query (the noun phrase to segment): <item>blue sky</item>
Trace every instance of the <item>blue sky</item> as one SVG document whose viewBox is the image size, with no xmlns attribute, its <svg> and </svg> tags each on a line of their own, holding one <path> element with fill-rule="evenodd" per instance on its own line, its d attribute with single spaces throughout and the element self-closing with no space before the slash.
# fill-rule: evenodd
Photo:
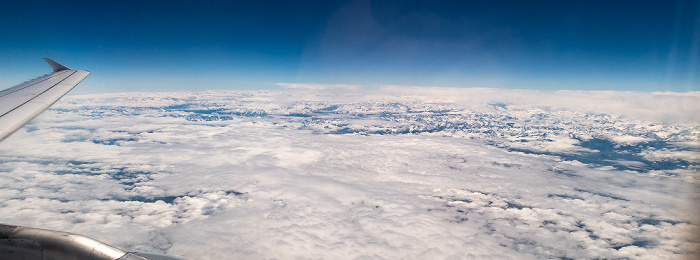
<svg viewBox="0 0 700 260">
<path fill-rule="evenodd" d="M 40 58 L 50 57 L 72 68 L 89 70 L 93 73 L 75 90 L 80 93 L 135 91 L 167 91 L 221 89 L 276 89 L 275 83 L 355 84 L 370 87 L 387 84 L 456 87 L 485 87 L 552 90 L 557 89 L 654 91 L 698 91 L 700 87 L 700 6 L 697 1 L 320 1 L 7 1 L 0 10 L 0 86 L 8 87 L 50 71 Z"/>
</svg>

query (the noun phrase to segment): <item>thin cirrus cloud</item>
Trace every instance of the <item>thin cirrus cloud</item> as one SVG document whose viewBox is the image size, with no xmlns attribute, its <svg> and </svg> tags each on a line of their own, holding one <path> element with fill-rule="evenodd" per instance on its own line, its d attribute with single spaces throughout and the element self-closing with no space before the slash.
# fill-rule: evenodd
<svg viewBox="0 0 700 260">
<path fill-rule="evenodd" d="M 603 92 L 550 92 L 384 86 L 378 91 L 329 92 L 339 86 L 282 84 L 293 89 L 278 91 L 223 91 L 70 95 L 0 145 L 0 176 L 10 181 L 0 183 L 0 203 L 6 223 L 66 230 L 91 236 L 127 250 L 158 252 L 198 259 L 243 258 L 500 258 L 668 258 L 692 253 L 698 242 L 687 236 L 698 229 L 692 218 L 693 190 L 699 186 L 696 127 L 694 121 L 663 121 L 667 118 L 681 118 L 688 106 L 680 105 L 656 112 L 641 100 L 698 100 L 694 94 Z M 615 105 L 590 106 L 585 104 L 607 100 Z"/>
</svg>

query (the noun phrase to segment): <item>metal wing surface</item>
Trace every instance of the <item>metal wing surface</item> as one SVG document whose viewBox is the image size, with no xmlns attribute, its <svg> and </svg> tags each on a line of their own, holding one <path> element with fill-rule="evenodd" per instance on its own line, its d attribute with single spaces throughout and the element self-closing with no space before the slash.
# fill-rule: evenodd
<svg viewBox="0 0 700 260">
<path fill-rule="evenodd" d="M 180 258 L 162 255 L 145 253 L 129 253 L 88 237 L 66 232 L 10 225 L 0 223 L 0 260 L 38 260 L 57 259 L 61 260 L 84 259 L 109 260 L 180 260 Z M 49 107 L 88 76 L 90 72 L 82 70 L 73 70 L 48 58 L 44 58 L 53 69 L 52 73 L 37 78 L 0 92 L 0 142 Z"/>
<path fill-rule="evenodd" d="M 91 73 L 84 70 L 73 70 L 48 58 L 44 58 L 53 69 L 52 73 L 40 77 L 2 91 L 0 91 L 0 142 L 38 115 L 54 103 L 79 83 Z"/>
</svg>

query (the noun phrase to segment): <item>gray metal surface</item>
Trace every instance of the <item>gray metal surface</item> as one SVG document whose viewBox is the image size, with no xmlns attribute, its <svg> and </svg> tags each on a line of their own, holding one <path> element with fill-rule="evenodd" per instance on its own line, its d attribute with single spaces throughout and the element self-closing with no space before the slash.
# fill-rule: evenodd
<svg viewBox="0 0 700 260">
<path fill-rule="evenodd" d="M 35 241 L 23 239 L 0 239 L 0 259 L 5 260 L 42 260 L 42 255 L 41 246 Z"/>
<path fill-rule="evenodd" d="M 56 72 L 64 70 L 71 70 L 71 69 L 59 63 L 48 58 L 44 58 L 44 59 L 52 68 L 54 72 Z"/>
<path fill-rule="evenodd" d="M 26 82 L 14 87 L 0 91 L 0 141 L 4 139 L 53 104 L 91 73 L 83 70 L 72 70 L 67 67 L 47 58 L 45 58 L 55 72 Z"/>
<path fill-rule="evenodd" d="M 0 250 L 0 258 L 5 259 L 37 259 L 72 260 L 76 259 L 103 260 L 116 260 L 127 254 L 126 252 L 96 240 L 83 236 L 66 232 L 33 228 L 0 224 Z"/>
</svg>

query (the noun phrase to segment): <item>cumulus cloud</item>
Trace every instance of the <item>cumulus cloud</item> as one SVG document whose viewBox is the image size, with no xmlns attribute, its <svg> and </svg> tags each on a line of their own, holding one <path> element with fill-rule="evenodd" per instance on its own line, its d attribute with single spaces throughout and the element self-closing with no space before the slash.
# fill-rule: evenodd
<svg viewBox="0 0 700 260">
<path fill-rule="evenodd" d="M 488 89 L 471 90 L 473 95 L 453 94 L 426 91 L 393 95 L 375 93 L 344 95 L 322 91 L 219 91 L 163 93 L 130 93 L 68 96 L 0 145 L 0 190 L 0 207 L 4 223 L 62 230 L 84 234 L 128 250 L 166 253 L 194 259 L 261 258 L 512 259 L 570 258 L 669 258 L 692 253 L 699 241 L 685 233 L 698 228 L 693 219 L 694 191 L 699 184 L 697 153 L 698 125 L 690 123 L 674 124 L 625 116 L 627 110 L 592 113 L 579 102 L 600 100 L 600 93 L 584 93 L 574 105 L 554 105 L 547 93 L 526 91 L 511 93 Z M 606 99 L 627 96 L 614 92 Z M 518 95 L 525 97 L 521 103 L 515 102 Z"/>
</svg>

